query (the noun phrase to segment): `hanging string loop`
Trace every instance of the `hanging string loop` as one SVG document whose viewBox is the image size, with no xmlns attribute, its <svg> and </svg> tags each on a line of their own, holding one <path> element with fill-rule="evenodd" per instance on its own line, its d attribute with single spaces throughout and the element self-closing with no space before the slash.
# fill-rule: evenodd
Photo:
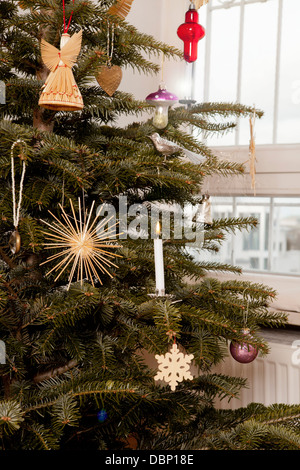
<svg viewBox="0 0 300 470">
<path fill-rule="evenodd" d="M 15 141 L 11 147 L 11 170 L 12 188 L 13 210 L 13 223 L 15 228 L 17 229 L 19 222 L 20 214 L 20 210 L 22 202 L 23 192 L 23 188 L 26 170 L 26 158 L 24 150 L 26 148 L 26 144 L 23 140 L 17 139 L 19 140 Z M 22 161 L 22 171 L 21 175 L 20 184 L 18 204 L 17 205 L 16 198 L 16 188 L 15 177 L 14 154 L 14 150 L 17 146 L 21 146 L 21 152 L 19 156 Z"/>
<path fill-rule="evenodd" d="M 73 10 L 72 10 L 67 26 L 66 23 L 65 6 L 65 0 L 63 0 L 63 17 L 64 29 L 64 33 L 65 35 L 68 31 L 71 21 L 73 14 Z M 72 0 L 73 4 L 74 7 L 74 4 L 75 0 Z"/>
<path fill-rule="evenodd" d="M 250 300 L 248 297 L 247 302 L 246 310 L 245 312 L 245 307 L 243 307 L 243 318 L 244 328 L 247 328 L 248 317 L 249 311 L 249 306 Z M 243 296 L 244 300 L 246 300 L 245 296 L 245 292 L 250 288 L 248 287 L 246 288 L 245 288 L 243 292 Z"/>
<path fill-rule="evenodd" d="M 111 66 L 111 65 L 114 49 L 114 43 L 115 27 L 114 23 L 112 23 L 111 28 L 111 39 L 110 36 L 110 24 L 108 20 L 107 21 L 107 53 L 108 59 L 107 64 L 110 68 Z"/>
</svg>

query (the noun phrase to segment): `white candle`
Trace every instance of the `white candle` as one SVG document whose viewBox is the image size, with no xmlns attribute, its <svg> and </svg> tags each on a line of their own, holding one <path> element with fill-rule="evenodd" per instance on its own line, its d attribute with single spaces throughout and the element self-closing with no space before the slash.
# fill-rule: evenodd
<svg viewBox="0 0 300 470">
<path fill-rule="evenodd" d="M 164 296 L 165 294 L 165 287 L 164 270 L 163 247 L 163 243 L 162 239 L 158 238 L 160 233 L 160 225 L 158 221 L 156 228 L 156 237 L 154 240 L 154 244 L 155 266 L 156 288 L 156 295 L 160 296 Z"/>
</svg>

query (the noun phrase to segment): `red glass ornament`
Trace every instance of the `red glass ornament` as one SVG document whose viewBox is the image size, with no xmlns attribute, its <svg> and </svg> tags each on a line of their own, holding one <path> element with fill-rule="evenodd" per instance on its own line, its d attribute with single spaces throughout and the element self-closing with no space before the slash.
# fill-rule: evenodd
<svg viewBox="0 0 300 470">
<path fill-rule="evenodd" d="M 199 19 L 198 13 L 194 6 L 191 5 L 189 9 L 185 15 L 185 22 L 178 27 L 177 34 L 180 39 L 184 41 L 184 59 L 189 63 L 193 62 L 197 60 L 198 50 L 198 43 L 205 35 L 205 29 L 198 23 Z"/>
</svg>

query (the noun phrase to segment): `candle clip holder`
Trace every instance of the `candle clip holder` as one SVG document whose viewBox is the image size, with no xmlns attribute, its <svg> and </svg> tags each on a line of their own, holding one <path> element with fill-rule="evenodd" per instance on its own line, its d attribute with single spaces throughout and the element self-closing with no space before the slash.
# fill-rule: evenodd
<svg viewBox="0 0 300 470">
<path fill-rule="evenodd" d="M 172 299 L 176 297 L 172 294 L 166 294 L 164 290 L 163 292 L 165 293 L 159 293 L 156 289 L 155 293 L 149 293 L 148 296 L 154 299 Z"/>
</svg>

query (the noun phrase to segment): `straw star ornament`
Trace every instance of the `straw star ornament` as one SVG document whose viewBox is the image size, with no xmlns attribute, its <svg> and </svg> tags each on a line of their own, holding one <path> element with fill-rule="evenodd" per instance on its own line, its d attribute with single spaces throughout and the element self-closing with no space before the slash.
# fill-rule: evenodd
<svg viewBox="0 0 300 470">
<path fill-rule="evenodd" d="M 101 278 L 99 272 L 107 275 L 112 278 L 109 268 L 118 267 L 111 259 L 122 256 L 110 251 L 110 249 L 122 248 L 112 241 L 111 237 L 115 232 L 115 224 L 105 229 L 103 228 L 110 220 L 105 219 L 97 224 L 101 211 L 97 214 L 95 218 L 91 221 L 94 205 L 94 201 L 89 212 L 86 210 L 82 212 L 80 198 L 79 202 L 78 217 L 76 215 L 72 201 L 70 201 L 72 216 L 68 215 L 60 204 L 60 206 L 63 222 L 50 212 L 51 216 L 56 220 L 51 224 L 42 220 L 51 230 L 50 232 L 45 232 L 47 243 L 44 245 L 46 249 L 60 249 L 61 251 L 49 257 L 43 264 L 49 263 L 58 260 L 57 264 L 45 275 L 49 276 L 53 271 L 58 271 L 58 275 L 55 279 L 56 282 L 66 269 L 70 269 L 68 281 L 68 290 L 73 279 L 75 279 L 82 284 L 84 279 L 89 279 L 94 287 L 94 279 L 97 279 L 102 286 Z"/>
</svg>

